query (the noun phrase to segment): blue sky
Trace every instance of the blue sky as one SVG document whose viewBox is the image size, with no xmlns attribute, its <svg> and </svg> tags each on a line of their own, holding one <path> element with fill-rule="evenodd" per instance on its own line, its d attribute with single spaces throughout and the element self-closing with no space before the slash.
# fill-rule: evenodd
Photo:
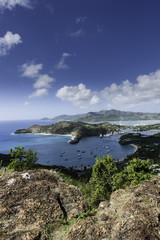
<svg viewBox="0 0 160 240">
<path fill-rule="evenodd" d="M 29 119 L 36 119 L 44 117 L 52 117 L 62 114 L 74 114 L 105 109 L 116 109 L 128 111 L 159 112 L 160 96 L 160 0 L 154 0 L 52 0 L 0 0 L 0 113 L 0 120 Z"/>
</svg>

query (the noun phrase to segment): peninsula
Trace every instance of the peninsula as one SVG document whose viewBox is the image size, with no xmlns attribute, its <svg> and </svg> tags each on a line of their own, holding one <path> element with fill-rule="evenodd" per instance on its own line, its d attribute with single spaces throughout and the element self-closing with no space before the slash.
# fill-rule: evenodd
<svg viewBox="0 0 160 240">
<path fill-rule="evenodd" d="M 70 135 L 74 137 L 75 138 L 69 142 L 72 144 L 77 143 L 82 138 L 92 136 L 96 136 L 108 134 L 118 133 L 123 129 L 129 128 L 126 126 L 122 126 L 114 124 L 111 124 L 107 122 L 106 123 L 92 124 L 80 122 L 75 122 L 63 121 L 61 122 L 44 126 L 36 125 L 34 125 L 30 127 L 29 128 L 16 130 L 14 134 L 23 134 L 27 133 L 32 134 L 55 134 L 66 135 Z"/>
</svg>

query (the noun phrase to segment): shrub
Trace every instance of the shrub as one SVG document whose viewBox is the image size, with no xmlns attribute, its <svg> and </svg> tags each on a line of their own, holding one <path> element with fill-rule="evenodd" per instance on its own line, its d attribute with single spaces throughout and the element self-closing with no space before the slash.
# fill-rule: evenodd
<svg viewBox="0 0 160 240">
<path fill-rule="evenodd" d="M 111 155 L 107 155 L 109 156 L 104 156 L 96 158 L 96 162 L 92 169 L 92 175 L 90 181 L 91 188 L 92 194 L 92 201 L 96 204 L 105 199 L 109 199 L 111 192 L 112 194 L 113 188 L 113 180 L 114 176 L 117 172 L 117 170 L 116 163 Z"/>
<path fill-rule="evenodd" d="M 124 169 L 120 172 L 116 174 L 113 180 L 113 185 L 114 185 L 113 189 L 116 190 L 121 188 L 125 188 L 129 186 L 133 186 L 141 183 L 145 180 L 146 180 L 150 179 L 153 175 L 153 165 L 149 159 L 145 160 L 141 160 L 138 158 L 133 158 L 128 165 L 124 167 Z"/>
<path fill-rule="evenodd" d="M 15 147 L 13 151 L 12 147 L 9 152 L 10 152 L 11 156 L 11 162 L 8 167 L 11 169 L 15 169 L 13 170 L 18 171 L 28 170 L 33 168 L 35 162 L 38 160 L 37 153 L 32 151 L 33 150 L 29 149 L 26 151 L 25 152 L 24 147 L 17 146 L 19 147 Z"/>
<path fill-rule="evenodd" d="M 92 175 L 90 181 L 86 186 L 85 194 L 88 198 L 89 195 L 89 200 L 91 205 L 94 206 L 98 205 L 100 201 L 109 199 L 112 192 L 119 189 L 127 188 L 127 187 L 136 185 L 141 183 L 145 180 L 147 180 L 151 179 L 153 175 L 153 171 L 154 167 L 149 159 L 145 160 L 141 160 L 137 158 L 132 159 L 128 165 L 124 167 L 123 171 L 118 172 L 118 170 L 116 166 L 116 162 L 114 160 L 112 156 L 108 155 L 109 156 L 103 156 L 96 159 L 96 162 L 92 169 Z"/>
</svg>

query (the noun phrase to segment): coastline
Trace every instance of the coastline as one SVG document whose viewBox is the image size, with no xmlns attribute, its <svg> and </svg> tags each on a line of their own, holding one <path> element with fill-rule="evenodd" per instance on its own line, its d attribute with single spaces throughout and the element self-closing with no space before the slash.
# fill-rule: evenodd
<svg viewBox="0 0 160 240">
<path fill-rule="evenodd" d="M 134 147 L 135 149 L 133 153 L 134 153 L 138 150 L 138 146 L 134 144 L 129 144 L 129 145 Z"/>
<path fill-rule="evenodd" d="M 76 137 L 70 134 L 57 134 L 43 133 L 22 133 L 20 134 L 24 134 L 27 135 L 25 134 L 32 135 L 47 135 L 60 136 L 65 136 L 73 138 L 74 138 Z M 14 132 L 12 133 L 10 134 L 12 135 L 18 135 Z"/>
</svg>

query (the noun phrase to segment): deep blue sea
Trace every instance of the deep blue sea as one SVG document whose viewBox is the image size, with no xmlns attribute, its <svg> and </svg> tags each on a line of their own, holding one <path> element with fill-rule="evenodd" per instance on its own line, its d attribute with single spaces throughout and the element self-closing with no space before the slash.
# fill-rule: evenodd
<svg viewBox="0 0 160 240">
<path fill-rule="evenodd" d="M 15 130 L 28 127 L 34 124 L 45 125 L 53 123 L 54 122 L 44 122 L 37 120 L 24 120 L 22 121 L 0 121 L 0 153 L 8 153 L 9 149 L 18 146 L 24 147 L 27 149 L 28 147 L 36 151 L 38 156 L 38 163 L 46 165 L 59 165 L 67 167 L 83 168 L 83 166 L 93 166 L 95 162 L 95 157 L 108 154 L 111 154 L 116 160 L 124 158 L 126 155 L 130 154 L 134 151 L 134 147 L 129 145 L 127 146 L 121 146 L 118 142 L 120 135 L 114 135 L 107 138 L 91 137 L 82 139 L 78 144 L 72 145 L 68 143 L 71 137 L 67 136 L 52 135 L 30 134 L 26 134 L 14 135 L 13 133 Z"/>
</svg>

